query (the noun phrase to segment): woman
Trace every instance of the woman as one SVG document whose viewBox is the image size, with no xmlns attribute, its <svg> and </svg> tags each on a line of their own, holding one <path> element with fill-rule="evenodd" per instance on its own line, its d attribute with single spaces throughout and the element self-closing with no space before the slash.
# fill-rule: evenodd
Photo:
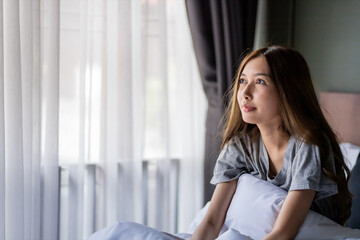
<svg viewBox="0 0 360 240">
<path fill-rule="evenodd" d="M 225 129 L 223 135 L 222 150 L 217 161 L 211 183 L 216 186 L 208 211 L 204 219 L 194 233 L 191 239 L 216 239 L 225 220 L 226 213 L 237 185 L 237 179 L 244 173 L 249 173 L 259 178 L 270 182 L 286 190 L 288 194 L 282 206 L 271 233 L 266 236 L 265 240 L 276 239 L 294 239 L 310 208 L 315 211 L 343 225 L 350 214 L 352 199 L 347 184 L 350 173 L 344 162 L 336 137 L 326 121 L 319 106 L 306 62 L 302 56 L 295 50 L 278 46 L 271 46 L 254 51 L 244 58 L 239 68 L 232 90 L 231 101 L 224 117 L 225 123 Z"/>
</svg>

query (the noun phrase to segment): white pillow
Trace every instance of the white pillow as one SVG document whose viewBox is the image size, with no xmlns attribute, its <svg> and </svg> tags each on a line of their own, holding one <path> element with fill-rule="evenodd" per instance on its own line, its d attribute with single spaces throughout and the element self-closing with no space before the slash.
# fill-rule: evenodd
<svg viewBox="0 0 360 240">
<path fill-rule="evenodd" d="M 236 191 L 230 204 L 226 217 L 225 222 L 218 239 L 234 239 L 224 237 L 226 232 L 235 230 L 239 233 L 254 239 L 261 239 L 267 235 L 271 230 L 277 217 L 282 204 L 287 194 L 287 192 L 269 182 L 261 180 L 249 174 L 243 174 L 239 179 Z M 356 230 L 343 227 L 323 216 L 312 211 L 311 210 L 299 231 L 296 239 L 345 239 L 349 238 L 356 239 L 360 239 L 360 230 Z M 199 213 L 189 227 L 188 232 L 192 234 L 206 214 L 209 202 Z"/>
<path fill-rule="evenodd" d="M 349 167 L 350 171 L 353 169 L 357 161 L 358 157 L 360 153 L 360 146 L 354 145 L 350 143 L 341 143 L 340 146 L 341 151 L 344 157 L 344 160 L 348 167 Z"/>
</svg>

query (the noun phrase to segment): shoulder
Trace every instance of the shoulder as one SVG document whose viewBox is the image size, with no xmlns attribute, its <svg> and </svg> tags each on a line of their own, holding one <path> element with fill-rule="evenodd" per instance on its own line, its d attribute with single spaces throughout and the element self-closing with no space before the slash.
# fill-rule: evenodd
<svg viewBox="0 0 360 240">
<path fill-rule="evenodd" d="M 293 142 L 288 144 L 290 144 L 289 149 L 285 152 L 287 159 L 289 159 L 291 163 L 291 168 L 294 175 L 298 175 L 299 174 L 304 176 L 309 175 L 319 175 L 321 171 L 321 162 L 319 149 L 317 145 L 308 143 L 301 139 L 295 137 L 291 137 L 289 141 Z"/>
<path fill-rule="evenodd" d="M 322 174 L 324 165 L 330 171 L 335 172 L 335 161 L 332 152 L 328 152 L 326 156 L 320 153 L 320 148 L 316 144 L 312 144 L 307 142 L 302 139 L 294 138 L 293 148 L 289 150 L 288 154 L 288 158 L 289 158 L 291 162 L 292 170 L 296 172 L 300 172 L 304 175 L 309 174 L 317 175 Z"/>
<path fill-rule="evenodd" d="M 308 189 L 312 189 L 317 191 L 315 199 L 318 199 L 333 195 L 337 192 L 337 188 L 336 184 L 326 176 L 322 170 L 322 166 L 323 162 L 320 158 L 320 151 L 318 146 L 314 144 L 307 143 L 302 139 L 295 139 L 294 147 L 293 147 L 292 152 L 291 163 L 292 167 L 291 171 L 292 177 L 292 182 L 289 191 L 294 190 Z M 334 169 L 334 160 L 331 153 L 325 162 L 329 163 L 331 167 L 330 169 Z"/>
<path fill-rule="evenodd" d="M 317 145 L 306 142 L 303 138 L 292 136 L 292 138 L 293 144 L 291 149 L 290 150 L 292 154 L 294 157 L 300 155 L 298 156 L 311 155 L 314 157 L 319 158 L 319 148 Z"/>
</svg>

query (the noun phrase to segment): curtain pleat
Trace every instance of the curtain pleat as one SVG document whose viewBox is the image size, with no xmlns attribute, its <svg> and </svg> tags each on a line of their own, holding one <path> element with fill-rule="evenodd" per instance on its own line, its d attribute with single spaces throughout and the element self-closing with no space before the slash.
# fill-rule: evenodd
<svg viewBox="0 0 360 240">
<path fill-rule="evenodd" d="M 19 240 L 24 238 L 24 178 L 23 174 L 24 168 L 23 163 L 22 134 L 22 123 L 21 68 L 20 36 L 19 21 L 19 1 L 13 1 L 9 0 L 4 2 L 4 23 L 3 27 L 4 33 L 4 93 L 5 129 L 5 194 L 5 208 L 11 211 L 5 211 L 5 238 L 10 239 Z"/>
<path fill-rule="evenodd" d="M 42 78 L 42 88 L 43 116 L 43 129 L 44 129 L 42 165 L 43 171 L 42 176 L 43 190 L 42 233 L 42 239 L 53 239 L 58 233 L 59 189 L 58 147 L 59 108 L 59 10 L 60 4 L 59 0 L 52 1 L 44 1 L 44 21 L 43 49 L 42 64 L 44 67 Z"/>
<path fill-rule="evenodd" d="M 105 70 L 101 72 L 102 85 L 101 90 L 101 95 L 100 99 L 101 101 L 100 108 L 101 106 L 100 128 L 99 161 L 102 168 L 105 169 L 106 149 L 106 137 L 107 137 L 106 133 L 107 125 L 106 126 L 107 98 L 106 94 L 107 88 L 107 83 L 106 79 L 107 77 L 107 73 Z M 98 189 L 100 189 L 96 192 L 97 196 L 96 200 L 97 204 L 96 212 L 97 218 L 95 222 L 95 230 L 99 229 L 104 226 L 106 221 L 105 212 L 105 187 L 103 182 Z M 107 35 L 103 34 L 101 46 L 103 50 L 101 54 L 101 63 L 100 65 L 102 69 L 106 69 L 106 36 Z M 102 29 L 105 31 L 107 23 L 107 18 L 106 14 L 103 18 Z M 103 1 L 104 5 L 102 6 L 105 14 L 107 10 L 107 1 Z M 102 180 L 104 180 L 104 176 L 103 172 L 98 171 L 100 174 Z"/>
<path fill-rule="evenodd" d="M 31 199 L 32 205 L 31 234 L 31 239 L 40 239 L 41 233 L 40 235 L 41 211 L 41 174 L 40 170 L 41 158 L 41 70 L 41 60 L 40 21 L 40 0 L 32 0 L 33 5 L 31 7 L 33 11 L 33 21 L 32 19 L 33 27 L 32 40 L 33 44 L 32 69 L 32 91 L 33 89 L 32 100 L 33 105 L 32 108 L 32 128 L 32 151 L 32 188 L 31 186 L 32 195 Z"/>
<path fill-rule="evenodd" d="M 32 146 L 33 138 L 33 114 L 32 110 L 33 106 L 33 95 L 32 97 L 33 88 L 32 84 L 33 72 L 33 17 L 32 0 L 20 1 L 20 20 L 21 66 L 22 96 L 22 119 L 24 119 L 22 128 L 23 130 L 23 154 L 24 174 L 23 172 L 24 180 L 24 199 L 27 199 L 24 202 L 24 239 L 31 239 L 32 201 L 32 166 L 33 150 Z"/>
<path fill-rule="evenodd" d="M 83 239 L 84 194 L 84 186 L 85 166 L 86 156 L 89 156 L 86 153 L 86 139 L 88 139 L 86 135 L 88 125 L 86 119 L 90 119 L 87 113 L 88 105 L 87 91 L 88 87 L 92 83 L 89 83 L 89 75 L 91 75 L 87 69 L 89 59 L 88 58 L 89 51 L 88 50 L 88 10 L 89 12 L 88 3 L 92 1 L 82 0 L 80 2 L 80 25 L 81 59 L 79 85 L 79 153 L 77 167 L 77 177 L 76 181 L 77 189 L 77 198 L 75 199 L 76 211 L 77 216 L 73 227 L 75 232 L 69 231 L 69 239 Z"/>
<path fill-rule="evenodd" d="M 117 144 L 119 143 L 119 120 L 120 114 L 116 106 L 119 106 L 119 98 L 118 94 L 119 84 L 118 80 L 119 74 L 118 70 L 119 58 L 119 51 L 117 41 L 119 40 L 118 23 L 118 12 L 119 8 L 118 1 L 108 0 L 106 13 L 107 17 L 106 22 L 111 24 L 107 24 L 106 35 L 106 74 L 106 129 L 105 174 L 106 190 L 105 188 L 106 196 L 106 224 L 110 224 L 117 220 L 118 205 L 117 204 L 118 191 L 117 182 L 117 176 L 118 168 L 117 163 L 119 159 L 119 156 Z"/>
<path fill-rule="evenodd" d="M 171 144 L 170 139 L 169 106 L 169 89 L 168 66 L 169 62 L 168 55 L 168 41 L 167 37 L 168 33 L 167 24 L 168 24 L 167 17 L 167 2 L 164 0 L 160 0 L 159 9 L 159 24 L 158 28 L 159 34 L 159 44 L 163 47 L 163 51 L 161 51 L 161 57 L 159 63 L 162 67 L 162 71 L 160 73 L 163 88 L 162 101 L 162 106 L 163 106 L 161 118 L 163 122 L 163 126 L 162 129 L 164 137 L 164 141 L 165 157 L 164 162 L 160 164 L 159 168 L 159 172 L 161 175 L 161 180 L 165 183 L 159 193 L 158 198 L 158 216 L 159 220 L 157 221 L 159 225 L 156 227 L 159 229 L 170 229 L 170 204 L 169 200 L 170 192 L 170 166 L 171 152 L 170 148 Z M 166 196 L 168 197 L 163 197 L 162 194 Z"/>
<path fill-rule="evenodd" d="M 134 221 L 139 222 L 143 222 L 143 207 L 142 202 L 143 196 L 143 192 L 135 189 L 142 189 L 142 168 L 144 137 L 144 112 L 145 94 L 143 66 L 143 55 L 142 57 L 143 46 L 142 42 L 143 38 L 141 26 L 142 22 L 142 2 L 137 0 L 138 1 L 131 1 L 131 28 L 131 72 L 131 107 L 130 112 L 131 120 L 128 125 L 132 132 L 130 135 L 131 147 L 131 157 L 132 180 L 133 184 L 132 199 L 131 199 L 133 206 L 137 206 L 132 208 Z"/>
<path fill-rule="evenodd" d="M 121 33 L 121 41 L 118 42 L 119 48 L 119 86 L 125 86 L 123 87 L 119 87 L 119 91 L 118 95 L 119 99 L 119 110 L 122 116 L 129 116 L 127 117 L 119 117 L 119 132 L 121 138 L 128 137 L 127 141 L 120 140 L 119 145 L 119 161 L 121 165 L 119 175 L 120 176 L 119 183 L 119 197 L 118 195 L 119 203 L 118 216 L 121 221 L 128 221 L 133 218 L 133 209 L 135 209 L 133 198 L 133 188 L 128 186 L 133 186 L 132 170 L 131 165 L 133 157 L 132 150 L 132 138 L 133 140 L 131 124 L 132 118 L 131 116 L 132 112 L 132 92 L 128 89 L 132 89 L 133 85 L 131 68 L 132 64 L 130 60 L 131 58 L 131 33 L 133 29 L 129 27 L 131 23 L 131 12 L 132 10 L 130 1 L 119 1 L 119 11 L 118 16 L 120 24 L 119 25 L 119 33 Z M 129 197 L 123 197 L 125 192 Z M 129 206 L 125 208 L 120 206 Z"/>
<path fill-rule="evenodd" d="M 4 113 L 4 68 L 3 61 L 4 63 L 3 40 L 3 2 L 4 1 L 0 0 L 0 240 L 5 240 L 5 144 Z"/>
</svg>

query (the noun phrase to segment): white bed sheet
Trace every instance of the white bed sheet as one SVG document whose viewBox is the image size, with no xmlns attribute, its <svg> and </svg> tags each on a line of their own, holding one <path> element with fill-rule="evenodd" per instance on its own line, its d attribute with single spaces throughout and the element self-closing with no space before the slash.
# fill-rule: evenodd
<svg viewBox="0 0 360 240">
<path fill-rule="evenodd" d="M 341 151 L 344 157 L 344 160 L 351 172 L 357 162 L 358 157 L 360 154 L 360 146 L 355 145 L 350 143 L 341 143 L 340 146 Z"/>
</svg>

